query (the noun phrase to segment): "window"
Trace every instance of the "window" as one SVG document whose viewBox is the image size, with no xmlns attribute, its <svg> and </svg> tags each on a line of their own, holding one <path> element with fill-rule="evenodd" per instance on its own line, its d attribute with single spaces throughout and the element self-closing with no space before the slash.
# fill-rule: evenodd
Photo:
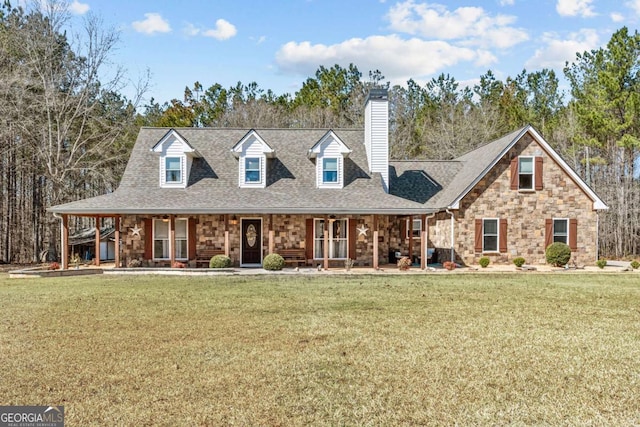
<svg viewBox="0 0 640 427">
<path fill-rule="evenodd" d="M 153 259 L 170 259 L 170 221 L 167 219 L 154 219 L 153 242 Z M 184 260 L 188 259 L 187 244 L 187 240 L 188 219 L 175 219 L 175 243 L 176 247 L 175 254 L 175 259 Z"/>
<path fill-rule="evenodd" d="M 498 252 L 498 219 L 483 219 L 483 246 L 482 248 L 483 252 Z"/>
<path fill-rule="evenodd" d="M 568 219 L 553 219 L 553 242 L 561 242 L 569 245 L 569 234 Z"/>
<path fill-rule="evenodd" d="M 348 245 L 347 240 L 347 227 L 348 223 L 347 219 L 330 219 L 328 222 L 328 229 L 329 259 L 347 259 L 347 249 Z M 316 219 L 314 222 L 314 259 L 324 259 L 324 241 L 325 221 L 322 219 Z"/>
<path fill-rule="evenodd" d="M 261 181 L 260 158 L 253 157 L 251 158 L 245 158 L 245 183 L 260 183 Z"/>
<path fill-rule="evenodd" d="M 323 183 L 338 183 L 338 158 L 323 158 Z"/>
<path fill-rule="evenodd" d="M 518 161 L 518 171 L 519 189 L 524 190 L 534 190 L 534 161 L 533 157 L 520 157 Z"/>
<path fill-rule="evenodd" d="M 413 223 L 412 234 L 414 239 L 417 238 L 421 238 L 422 226 L 422 220 L 418 218 L 413 218 Z M 409 228 L 409 223 L 410 219 L 406 219 L 406 239 L 410 238 L 409 232 L 410 232 Z"/>
<path fill-rule="evenodd" d="M 165 160 L 165 179 L 166 183 L 182 183 L 182 170 L 181 166 L 182 162 L 180 157 L 167 157 Z"/>
</svg>

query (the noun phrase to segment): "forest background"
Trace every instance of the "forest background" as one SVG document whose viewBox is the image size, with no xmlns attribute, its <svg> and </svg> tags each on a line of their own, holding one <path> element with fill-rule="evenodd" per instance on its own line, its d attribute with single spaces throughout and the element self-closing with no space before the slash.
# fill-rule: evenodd
<svg viewBox="0 0 640 427">
<path fill-rule="evenodd" d="M 525 71 L 500 81 L 489 69 L 474 87 L 462 87 L 453 76 L 442 74 L 422 86 L 410 79 L 405 86 L 390 86 L 381 70 L 371 70 L 364 75 L 355 65 L 319 67 L 314 76 L 306 79 L 295 94 L 277 94 L 250 81 L 226 88 L 218 84 L 205 88 L 198 82 L 186 85 L 184 94 L 162 105 L 153 100 L 143 103 L 149 79 L 143 75 L 125 97 L 126 73 L 109 62 L 118 42 L 118 32 L 103 26 L 98 16 L 86 17 L 82 30 L 72 34 L 66 31 L 70 14 L 56 2 L 44 3 L 41 9 L 28 11 L 13 7 L 5 0 L 0 9 L 0 262 L 23 263 L 55 258 L 59 250 L 59 221 L 46 211 L 49 206 L 112 192 L 116 190 L 140 126 L 194 127 L 363 128 L 363 103 L 370 88 L 381 87 L 389 89 L 391 158 L 451 159 L 522 126 L 531 123 L 611 208 L 600 216 L 600 255 L 607 258 L 638 257 L 640 248 L 640 35 L 623 27 L 613 33 L 606 47 L 586 52 L 576 52 L 575 60 L 566 64 L 564 75 L 570 86 L 569 93 L 560 90 L 559 78 L 553 70 Z M 82 218 L 74 218 L 74 228 L 87 227 Z"/>
</svg>

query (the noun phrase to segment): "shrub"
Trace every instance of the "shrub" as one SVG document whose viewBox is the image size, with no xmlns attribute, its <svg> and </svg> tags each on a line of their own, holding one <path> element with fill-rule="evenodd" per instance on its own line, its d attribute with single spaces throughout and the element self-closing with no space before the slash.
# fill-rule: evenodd
<svg viewBox="0 0 640 427">
<path fill-rule="evenodd" d="M 354 260 L 350 258 L 346 258 L 348 259 L 345 259 L 345 269 L 348 271 L 350 271 L 354 264 Z"/>
<path fill-rule="evenodd" d="M 633 269 L 637 269 L 640 268 L 640 262 L 636 261 L 638 260 L 633 260 L 630 264 L 630 265 Z"/>
<path fill-rule="evenodd" d="M 443 267 L 448 270 L 453 270 L 457 267 L 456 266 L 455 262 L 450 261 L 446 261 L 443 263 Z"/>
<path fill-rule="evenodd" d="M 127 267 L 130 268 L 137 268 L 142 266 L 142 262 L 138 259 L 132 259 L 128 262 Z"/>
<path fill-rule="evenodd" d="M 605 259 L 598 259 L 596 262 L 597 267 L 601 269 L 603 269 L 607 264 L 607 260 Z"/>
<path fill-rule="evenodd" d="M 282 270 L 285 264 L 285 260 L 280 254 L 273 253 L 266 256 L 263 260 L 263 268 L 266 270 L 274 271 L 278 270 Z"/>
<path fill-rule="evenodd" d="M 486 268 L 490 263 L 490 259 L 487 257 L 481 257 L 478 262 L 479 264 L 482 268 Z"/>
<path fill-rule="evenodd" d="M 523 266 L 526 262 L 524 258 L 522 257 L 517 257 L 513 259 L 513 263 L 519 268 Z"/>
<path fill-rule="evenodd" d="M 176 261 L 175 261 L 172 266 L 174 268 L 186 268 L 186 264 L 182 262 Z"/>
<path fill-rule="evenodd" d="M 560 267 L 565 266 L 569 261 L 571 257 L 571 251 L 570 247 L 566 244 L 561 242 L 555 242 L 547 247 L 546 252 L 546 259 L 547 263 L 553 265 L 551 266 Z"/>
<path fill-rule="evenodd" d="M 231 266 L 231 258 L 225 255 L 216 255 L 211 258 L 209 265 L 210 268 L 230 268 Z"/>
<path fill-rule="evenodd" d="M 48 269 L 51 270 L 56 270 L 60 269 L 60 266 L 58 262 L 52 262 L 51 264 L 50 262 Z"/>
<path fill-rule="evenodd" d="M 398 269 L 404 271 L 408 270 L 411 267 L 412 263 L 409 257 L 401 257 L 397 262 Z"/>
</svg>

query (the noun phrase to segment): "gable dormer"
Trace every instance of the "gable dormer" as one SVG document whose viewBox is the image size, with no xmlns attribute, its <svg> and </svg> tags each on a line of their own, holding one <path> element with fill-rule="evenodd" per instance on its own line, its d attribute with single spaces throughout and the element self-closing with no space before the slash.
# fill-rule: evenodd
<svg viewBox="0 0 640 427">
<path fill-rule="evenodd" d="M 309 151 L 307 156 L 312 159 L 316 159 L 316 186 L 319 188 L 343 188 L 344 182 L 344 159 L 352 152 L 346 144 L 330 129 Z"/>
<path fill-rule="evenodd" d="M 239 187 L 244 188 L 266 188 L 267 158 L 275 158 L 275 150 L 268 144 L 264 141 L 256 131 L 252 129 L 231 149 L 232 154 L 239 160 L 238 165 L 238 179 Z"/>
<path fill-rule="evenodd" d="M 159 155 L 159 185 L 163 188 L 186 188 L 193 159 L 201 155 L 189 144 L 187 140 L 174 129 L 170 129 L 150 150 Z"/>
</svg>

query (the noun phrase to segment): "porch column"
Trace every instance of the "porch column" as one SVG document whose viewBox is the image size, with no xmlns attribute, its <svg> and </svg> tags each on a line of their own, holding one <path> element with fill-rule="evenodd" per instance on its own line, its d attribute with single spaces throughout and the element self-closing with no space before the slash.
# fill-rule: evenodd
<svg viewBox="0 0 640 427">
<path fill-rule="evenodd" d="M 95 220 L 95 230 L 96 228 L 95 237 L 96 238 L 95 245 L 95 264 L 96 266 L 100 266 L 100 217 L 96 215 Z"/>
<path fill-rule="evenodd" d="M 230 252 L 229 247 L 229 231 L 228 216 L 226 213 L 224 216 L 224 231 L 225 229 L 224 236 L 224 252 L 225 256 L 229 257 Z"/>
<path fill-rule="evenodd" d="M 170 267 L 173 267 L 173 265 L 175 261 L 175 252 L 176 254 L 175 247 L 175 219 L 174 215 L 170 215 L 169 229 L 170 247 Z"/>
<path fill-rule="evenodd" d="M 324 226 L 325 224 L 324 231 L 324 251 L 323 258 L 324 256 L 323 262 L 324 270 L 328 270 L 329 268 L 329 237 L 328 239 L 329 233 L 329 219 L 325 214 Z"/>
<path fill-rule="evenodd" d="M 268 218 L 268 253 L 270 254 L 274 253 L 274 239 L 273 220 L 273 216 L 271 213 Z"/>
<path fill-rule="evenodd" d="M 408 225 L 409 241 L 409 245 L 408 256 L 410 260 L 411 264 L 413 264 L 413 259 L 412 255 L 413 251 L 413 216 L 409 216 Z"/>
<path fill-rule="evenodd" d="M 120 266 L 120 225 L 121 217 L 118 215 L 114 217 L 115 237 L 114 248 L 115 252 L 114 257 L 115 255 L 115 268 L 119 268 Z"/>
<path fill-rule="evenodd" d="M 426 225 L 426 216 L 424 213 L 421 218 L 422 227 L 420 228 L 422 229 L 421 234 L 421 251 L 420 249 L 421 259 L 420 267 L 423 271 L 425 269 L 427 264 L 426 253 L 427 244 L 426 239 L 426 231 L 425 233 Z"/>
<path fill-rule="evenodd" d="M 379 233 L 378 228 L 378 215 L 373 214 L 373 261 L 372 265 L 375 270 L 378 270 L 379 266 L 379 256 L 378 237 Z"/>
<path fill-rule="evenodd" d="M 61 234 L 61 266 L 62 270 L 68 269 L 69 256 L 68 253 L 68 239 L 69 235 L 68 222 L 68 215 L 62 213 Z"/>
</svg>

